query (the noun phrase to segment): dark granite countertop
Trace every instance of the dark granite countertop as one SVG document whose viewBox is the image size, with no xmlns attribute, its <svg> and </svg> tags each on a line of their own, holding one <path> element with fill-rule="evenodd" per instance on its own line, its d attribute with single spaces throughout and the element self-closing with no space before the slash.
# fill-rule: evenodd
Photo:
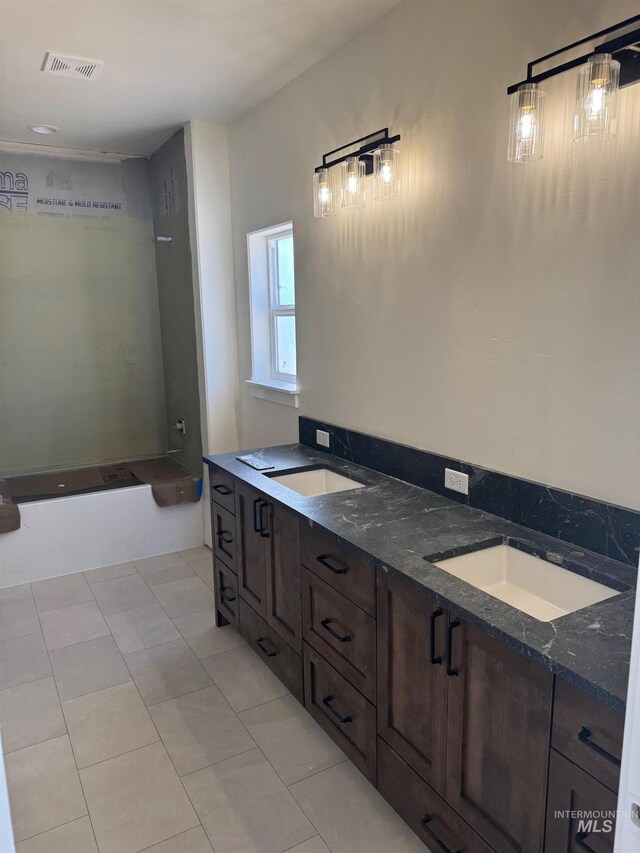
<svg viewBox="0 0 640 853">
<path fill-rule="evenodd" d="M 618 711 L 625 710 L 637 569 L 482 512 L 391 477 L 297 444 L 250 451 L 275 467 L 269 473 L 314 465 L 327 466 L 367 484 L 366 488 L 317 497 L 305 498 L 237 460 L 237 452 L 205 457 L 206 463 L 218 466 L 328 532 L 372 562 L 404 580 L 420 592 L 428 594 L 446 608 L 554 672 L 596 696 Z M 512 538 L 523 548 L 547 557 L 550 561 L 621 590 L 618 596 L 549 622 L 541 622 L 458 579 L 422 558 L 428 556 L 434 560 L 474 549 L 491 539 Z"/>
</svg>

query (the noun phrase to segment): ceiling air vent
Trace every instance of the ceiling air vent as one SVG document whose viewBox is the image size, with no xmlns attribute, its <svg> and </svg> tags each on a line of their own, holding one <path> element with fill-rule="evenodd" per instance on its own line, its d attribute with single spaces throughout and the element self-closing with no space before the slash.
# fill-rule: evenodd
<svg viewBox="0 0 640 853">
<path fill-rule="evenodd" d="M 104 64 L 102 60 L 98 60 L 86 58 L 69 56 L 49 52 L 46 56 L 43 71 L 49 74 L 79 79 L 94 80 L 100 72 Z"/>
</svg>

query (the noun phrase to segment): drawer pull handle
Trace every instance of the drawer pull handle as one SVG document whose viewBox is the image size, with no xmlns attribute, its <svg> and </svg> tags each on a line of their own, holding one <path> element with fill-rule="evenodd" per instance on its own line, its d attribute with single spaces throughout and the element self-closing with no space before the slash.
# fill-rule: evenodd
<svg viewBox="0 0 640 853">
<path fill-rule="evenodd" d="M 257 514 L 258 503 L 259 504 L 263 502 L 262 498 L 259 497 L 253 500 L 253 529 L 255 533 L 260 534 L 261 530 L 258 525 Z"/>
<path fill-rule="evenodd" d="M 225 485 L 221 484 L 217 484 L 212 487 L 214 491 L 221 495 L 226 496 L 232 493 L 232 490 Z"/>
<path fill-rule="evenodd" d="M 222 602 L 230 604 L 236 600 L 236 595 L 231 596 L 226 594 L 226 590 L 232 589 L 232 587 L 221 585 L 220 588 L 220 594 Z"/>
<path fill-rule="evenodd" d="M 270 650 L 265 646 L 265 642 L 269 639 L 265 637 L 261 637 L 256 640 L 256 644 L 264 654 L 268 657 L 273 657 L 277 656 L 278 652 L 274 649 Z"/>
<path fill-rule="evenodd" d="M 436 834 L 430 824 L 434 816 L 425 814 L 420 820 L 420 824 L 422 828 L 438 846 L 444 853 L 463 853 L 463 849 L 456 845 L 455 850 L 446 845 Z"/>
<path fill-rule="evenodd" d="M 336 575 L 342 575 L 348 573 L 349 567 L 342 564 L 334 560 L 335 565 L 329 560 L 333 560 L 330 555 L 322 554 L 317 557 L 317 561 L 326 567 Z"/>
<path fill-rule="evenodd" d="M 591 846 L 586 843 L 584 839 L 591 833 L 582 831 L 576 834 L 574 838 L 576 845 L 588 853 L 597 853 Z"/>
<path fill-rule="evenodd" d="M 269 508 L 269 503 L 263 500 L 259 511 L 259 518 L 260 536 L 264 538 L 270 538 L 269 521 L 269 515 L 267 512 L 266 518 L 263 514 L 264 510 Z"/>
<path fill-rule="evenodd" d="M 447 658 L 446 671 L 448 676 L 458 676 L 459 672 L 459 667 L 452 667 L 452 655 L 453 633 L 454 629 L 460 626 L 461 622 L 457 619 L 449 622 L 448 628 L 447 649 Z"/>
<path fill-rule="evenodd" d="M 342 636 L 332 629 L 330 625 L 334 620 L 331 618 L 327 618 L 322 620 L 320 624 L 326 630 L 337 640 L 342 643 L 347 643 L 352 641 L 352 635 L 346 635 Z"/>
<path fill-rule="evenodd" d="M 592 731 L 583 726 L 578 735 L 579 740 L 591 749 L 618 767 L 621 767 L 621 760 L 596 743 L 591 739 Z"/>
<path fill-rule="evenodd" d="M 443 615 L 443 609 L 440 607 L 432 611 L 430 618 L 430 647 L 429 656 L 431 664 L 442 664 L 442 656 L 435 654 L 436 639 L 435 635 L 436 631 L 436 619 Z"/>
<path fill-rule="evenodd" d="M 322 702 L 329 711 L 340 723 L 345 724 L 350 723 L 354 720 L 351 715 L 345 716 L 341 715 L 332 705 L 331 703 L 335 697 L 333 695 L 329 695 L 322 699 Z"/>
<path fill-rule="evenodd" d="M 219 542 L 227 544 L 231 544 L 233 541 L 233 537 L 232 532 L 220 529 L 217 534 Z"/>
</svg>

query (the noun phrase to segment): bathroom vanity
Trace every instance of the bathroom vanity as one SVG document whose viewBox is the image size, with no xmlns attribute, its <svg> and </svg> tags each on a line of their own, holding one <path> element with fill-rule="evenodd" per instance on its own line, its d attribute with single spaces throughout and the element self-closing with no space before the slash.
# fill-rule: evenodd
<svg viewBox="0 0 640 853">
<path fill-rule="evenodd" d="M 299 445 L 255 450 L 266 469 L 258 472 L 228 453 L 209 458 L 217 621 L 234 625 L 263 660 L 430 849 L 454 853 L 546 853 L 613 850 L 614 821 L 581 819 L 580 811 L 610 812 L 616 807 L 636 575 L 630 567 L 452 501 L 402 481 Z"/>
</svg>

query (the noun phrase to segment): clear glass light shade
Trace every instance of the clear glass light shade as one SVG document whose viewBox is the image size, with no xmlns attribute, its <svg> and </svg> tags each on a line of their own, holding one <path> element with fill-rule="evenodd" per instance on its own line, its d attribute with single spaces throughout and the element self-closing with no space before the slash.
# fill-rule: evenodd
<svg viewBox="0 0 640 853">
<path fill-rule="evenodd" d="M 620 63 L 609 54 L 594 54 L 579 70 L 577 83 L 576 110 L 574 121 L 574 141 L 580 143 L 600 142 L 609 141 L 615 138 L 617 98 L 619 83 Z"/>
<path fill-rule="evenodd" d="M 349 157 L 346 161 L 341 164 L 342 182 L 341 192 L 342 200 L 342 207 L 347 209 L 362 208 L 365 206 L 365 187 L 366 167 L 364 162 L 355 157 Z"/>
<path fill-rule="evenodd" d="M 379 200 L 396 199 L 400 197 L 401 165 L 401 156 L 399 150 L 392 146 L 383 146 L 373 152 L 374 184 L 374 199 Z"/>
<path fill-rule="evenodd" d="M 332 171 L 328 169 L 322 169 L 314 173 L 313 179 L 314 201 L 314 216 L 317 218 L 325 218 L 335 215 L 336 211 L 336 199 L 335 180 Z"/>
<path fill-rule="evenodd" d="M 511 95 L 511 114 L 509 135 L 508 160 L 515 163 L 525 163 L 538 160 L 543 157 L 545 118 L 545 103 L 546 93 L 533 83 L 520 86 L 518 90 Z"/>
</svg>

